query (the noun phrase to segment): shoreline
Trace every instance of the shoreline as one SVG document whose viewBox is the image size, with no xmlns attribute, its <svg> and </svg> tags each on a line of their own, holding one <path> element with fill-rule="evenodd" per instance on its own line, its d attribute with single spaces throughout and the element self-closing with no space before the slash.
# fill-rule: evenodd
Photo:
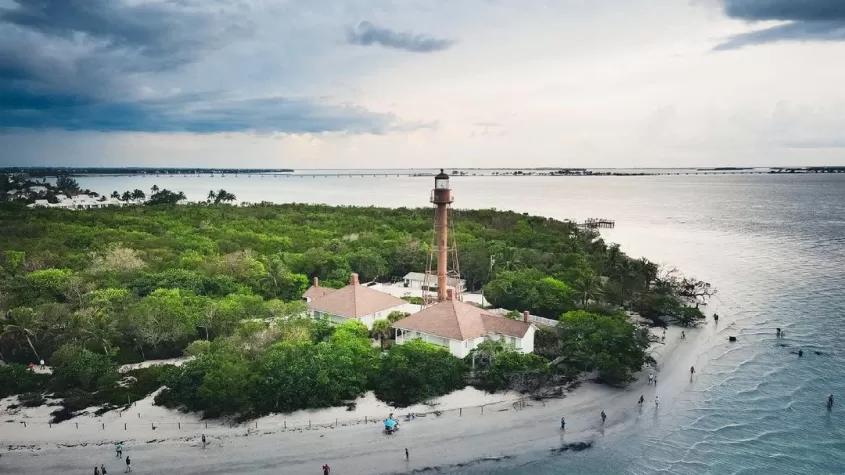
<svg viewBox="0 0 845 475">
<path fill-rule="evenodd" d="M 103 463 L 115 471 L 118 466 L 112 443 L 124 440 L 124 453 L 132 457 L 137 470 L 147 473 L 163 473 L 174 466 L 184 473 L 307 473 L 327 463 L 338 473 L 401 473 L 496 460 L 538 450 L 548 450 L 578 442 L 600 444 L 602 439 L 622 432 L 634 421 L 646 422 L 645 414 L 657 416 L 671 410 L 672 400 L 683 390 L 690 362 L 695 362 L 707 323 L 698 329 L 687 329 L 687 340 L 680 340 L 681 328 L 669 328 L 666 343 L 652 345 L 659 381 L 657 389 L 647 385 L 648 368 L 638 374 L 638 380 L 623 389 L 611 388 L 587 381 L 561 399 L 527 402 L 525 409 L 513 409 L 512 402 L 521 396 L 509 393 L 487 395 L 473 389 L 465 389 L 438 399 L 436 408 L 442 415 L 431 414 L 402 424 L 399 433 L 385 437 L 379 424 L 388 413 L 429 412 L 431 407 L 419 406 L 395 410 L 362 397 L 354 411 L 348 412 L 345 407 L 300 411 L 291 414 L 266 416 L 235 427 L 227 427 L 224 421 L 209 421 L 208 430 L 197 414 L 186 414 L 152 405 L 152 395 L 123 413 L 112 411 L 100 417 L 84 416 L 50 427 L 39 427 L 39 411 L 49 418 L 50 406 L 21 410 L 22 414 L 8 415 L 9 397 L 0 403 L 0 447 L 4 447 L 0 468 L 17 473 L 62 473 Z M 468 401 L 483 403 L 485 410 L 457 409 Z M 608 413 L 608 422 L 603 427 L 597 419 L 601 409 Z M 560 416 L 566 416 L 567 430 L 563 434 L 559 429 Z M 647 397 L 641 413 L 636 403 L 641 393 Z M 653 403 L 655 393 L 661 397 L 660 409 L 655 413 Z M 204 432 L 209 439 L 209 446 L 203 449 L 199 439 Z M 404 461 L 404 448 L 410 449 L 410 461 Z M 19 427 L 25 419 L 28 427 Z"/>
</svg>

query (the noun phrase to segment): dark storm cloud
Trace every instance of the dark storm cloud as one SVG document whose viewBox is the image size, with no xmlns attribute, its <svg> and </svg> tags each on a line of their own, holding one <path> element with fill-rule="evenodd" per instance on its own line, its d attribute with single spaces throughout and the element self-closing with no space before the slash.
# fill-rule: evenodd
<svg viewBox="0 0 845 475">
<path fill-rule="evenodd" d="M 122 0 L 15 0 L 12 7 L 0 9 L 0 129 L 45 129 L 167 132 L 276 131 L 294 133 L 314 133 L 331 131 L 378 132 L 390 127 L 393 116 L 372 113 L 357 107 L 328 105 L 305 99 L 289 99 L 275 95 L 246 99 L 218 93 L 184 94 L 177 74 L 186 66 L 202 60 L 222 47 L 249 38 L 252 26 L 242 6 L 222 0 L 169 0 L 141 3 Z M 169 84 L 151 92 L 147 84 L 163 72 L 170 75 Z M 189 86 L 196 78 L 186 77 Z"/>
<path fill-rule="evenodd" d="M 59 129 L 73 131 L 93 130 L 102 131 L 177 132 L 210 133 L 234 131 L 255 132 L 317 133 L 326 132 L 378 133 L 391 128 L 395 118 L 390 115 L 373 113 L 356 106 L 330 106 L 307 100 L 295 100 L 279 97 L 264 97 L 256 99 L 223 98 L 218 94 L 177 95 L 157 100 L 115 101 L 101 101 L 70 95 L 34 93 L 7 88 L 0 91 L 0 130 L 19 129 Z"/>
<path fill-rule="evenodd" d="M 724 11 L 729 17 L 753 22 L 760 21 L 785 21 L 789 23 L 735 36 L 715 48 L 718 50 L 738 49 L 745 46 L 784 41 L 845 41 L 845 0 L 724 0 Z"/>
<path fill-rule="evenodd" d="M 356 28 L 348 30 L 347 39 L 350 44 L 369 46 L 377 44 L 385 47 L 420 53 L 436 52 L 450 48 L 454 44 L 453 40 L 431 37 L 431 36 L 394 31 L 387 28 L 378 27 L 369 22 L 363 21 Z"/>
</svg>

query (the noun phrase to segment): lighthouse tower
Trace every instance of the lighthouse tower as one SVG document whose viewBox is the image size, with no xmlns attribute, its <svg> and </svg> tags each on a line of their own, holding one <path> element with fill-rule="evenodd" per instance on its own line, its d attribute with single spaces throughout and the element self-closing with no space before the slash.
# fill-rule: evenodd
<svg viewBox="0 0 845 475">
<path fill-rule="evenodd" d="M 425 276 L 424 291 L 424 305 L 430 305 L 447 299 L 447 289 L 459 285 L 460 277 L 457 255 L 457 248 L 454 242 L 454 233 L 450 233 L 452 225 L 449 214 L 450 205 L 453 201 L 452 191 L 449 184 L 449 176 L 441 169 L 439 174 L 435 175 L 435 185 L 432 191 L 430 200 L 435 206 L 434 231 L 434 243 Z M 454 288 L 455 299 L 459 299 L 463 289 Z M 436 286 L 436 298 L 427 292 Z M 436 261 L 436 272 L 431 268 Z"/>
</svg>

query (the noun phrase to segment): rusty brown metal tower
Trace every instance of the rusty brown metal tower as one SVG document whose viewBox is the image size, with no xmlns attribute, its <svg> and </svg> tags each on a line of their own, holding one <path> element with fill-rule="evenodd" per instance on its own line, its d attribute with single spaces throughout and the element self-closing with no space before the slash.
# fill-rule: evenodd
<svg viewBox="0 0 845 475">
<path fill-rule="evenodd" d="M 450 207 L 454 199 L 449 183 L 449 176 L 441 169 L 439 174 L 435 176 L 435 186 L 431 193 L 430 202 L 435 205 L 434 230 L 434 240 L 429 257 L 423 287 L 423 293 L 424 307 L 447 299 L 447 289 L 452 288 L 456 299 L 460 300 L 462 292 L 458 259 L 457 247 L 455 243 L 453 228 L 453 222 L 450 216 Z M 431 292 L 432 288 L 436 288 L 436 295 Z M 432 268 L 436 261 L 436 270 Z"/>
</svg>

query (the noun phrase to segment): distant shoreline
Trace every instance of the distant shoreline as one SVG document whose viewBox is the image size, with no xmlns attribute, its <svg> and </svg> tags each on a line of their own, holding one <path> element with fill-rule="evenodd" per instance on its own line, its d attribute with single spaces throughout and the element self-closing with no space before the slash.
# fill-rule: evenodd
<svg viewBox="0 0 845 475">
<path fill-rule="evenodd" d="M 410 168 L 406 169 L 285 169 L 211 168 L 79 167 L 2 167 L 0 174 L 23 174 L 33 178 L 46 178 L 64 175 L 76 177 L 122 177 L 217 176 L 236 175 L 259 176 L 283 178 L 306 177 L 431 177 L 437 173 L 435 169 Z M 836 173 L 845 173 L 845 166 L 821 166 L 817 167 L 741 167 L 684 168 L 598 169 L 572 168 L 460 168 L 446 169 L 448 174 L 453 177 L 470 176 L 495 177 L 546 176 L 554 177 L 563 176 L 661 176 L 706 175 L 797 174 Z"/>
</svg>

